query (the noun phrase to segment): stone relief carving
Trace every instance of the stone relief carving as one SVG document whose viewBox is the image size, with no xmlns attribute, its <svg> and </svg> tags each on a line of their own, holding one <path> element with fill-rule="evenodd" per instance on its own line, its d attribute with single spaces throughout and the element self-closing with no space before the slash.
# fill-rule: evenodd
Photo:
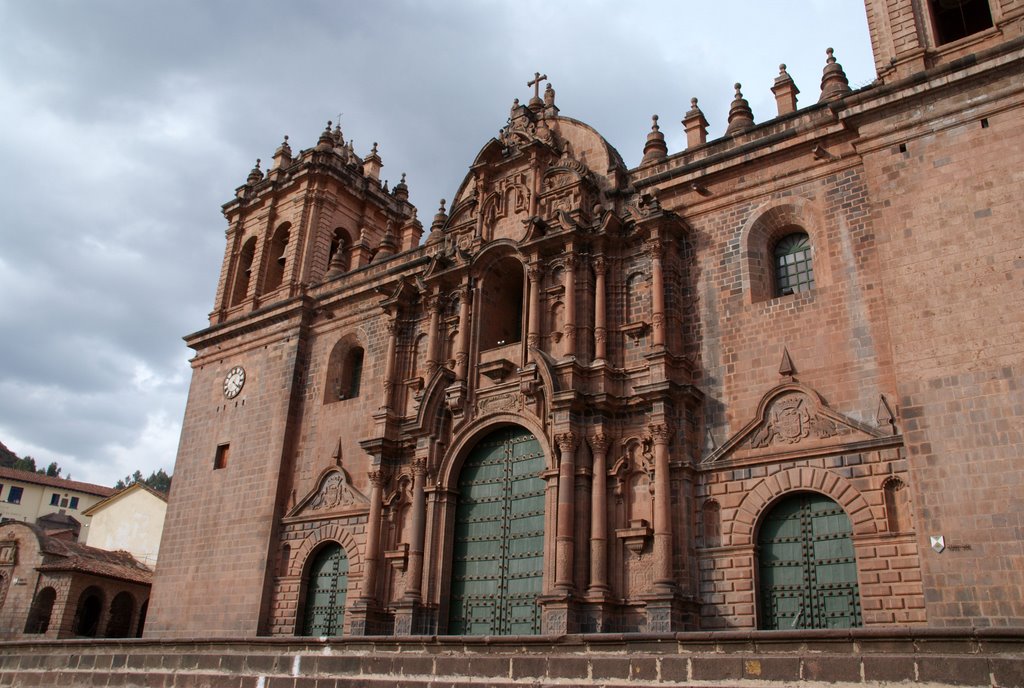
<svg viewBox="0 0 1024 688">
<path fill-rule="evenodd" d="M 352 487 L 347 474 L 343 471 L 337 471 L 328 476 L 324 481 L 319 490 L 309 504 L 310 510 L 327 510 L 349 506 L 360 506 L 367 503 L 366 498 Z"/>
<path fill-rule="evenodd" d="M 519 406 L 520 395 L 513 393 L 506 393 L 484 398 L 478 401 L 477 407 L 480 414 L 510 410 L 517 410 Z"/>
<path fill-rule="evenodd" d="M 804 395 L 792 394 L 777 399 L 770 408 L 765 422 L 750 439 L 750 447 L 755 448 L 762 448 L 777 444 L 796 444 L 808 438 L 821 439 L 832 437 L 840 433 L 840 429 L 833 420 L 812 412 L 813 406 Z"/>
</svg>

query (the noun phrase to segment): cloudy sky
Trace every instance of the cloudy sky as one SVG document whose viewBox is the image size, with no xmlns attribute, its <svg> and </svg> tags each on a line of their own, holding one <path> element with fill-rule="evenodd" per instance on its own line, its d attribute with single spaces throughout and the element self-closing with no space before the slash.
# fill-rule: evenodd
<svg viewBox="0 0 1024 688">
<path fill-rule="evenodd" d="M 135 470 L 172 470 L 190 376 L 189 351 L 180 337 L 207 326 L 223 252 L 225 222 L 219 211 L 259 157 L 268 161 L 285 133 L 296 150 L 313 146 L 327 120 L 338 120 L 361 156 L 377 141 L 392 187 L 404 170 L 421 219 L 429 223 L 440 197 L 451 198 L 477 151 L 505 122 L 512 99 L 530 96 L 526 83 L 537 69 L 551 77 L 562 113 L 590 123 L 611 142 L 631 166 L 638 164 L 652 114 L 658 113 L 672 154 L 683 147 L 681 120 L 691 97 L 698 96 L 713 138 L 723 135 L 734 82 L 741 81 L 758 122 L 776 111 L 770 87 L 782 61 L 802 91 L 801 105 L 817 101 L 825 47 L 833 46 L 854 87 L 874 79 L 864 7 L 859 0 L 578 1 L 482 0 L 415 2 L 156 0 L 0 0 L 0 208 L 0 440 L 18 454 L 59 462 L 74 478 L 107 485 Z"/>
</svg>

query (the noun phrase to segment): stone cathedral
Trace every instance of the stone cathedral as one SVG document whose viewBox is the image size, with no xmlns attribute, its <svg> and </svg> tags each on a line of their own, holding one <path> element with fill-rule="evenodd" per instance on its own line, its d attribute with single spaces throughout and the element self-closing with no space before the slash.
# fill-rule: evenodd
<svg viewBox="0 0 1024 688">
<path fill-rule="evenodd" d="M 410 201 L 405 179 L 388 189 L 377 144 L 364 156 L 331 124 L 303 151 L 284 140 L 263 172 L 258 163 L 225 208 L 226 249 L 209 326 L 188 336 L 193 375 L 146 631 L 148 637 L 430 635 L 509 635 L 745 629 L 1024 625 L 1024 254 L 1022 248 L 1024 165 L 1024 2 L 1020 0 L 865 0 L 878 79 L 854 91 L 831 48 L 824 54 L 821 82 L 800 92 L 784 66 L 766 75 L 778 112 L 754 114 L 737 83 L 724 135 L 713 140 L 696 98 L 680 119 L 687 148 L 668 151 L 658 118 L 628 146 L 643 146 L 643 161 L 633 169 L 598 131 L 559 110 L 551 82 L 538 72 L 513 104 L 498 137 L 484 143 L 460 185 L 424 227 Z"/>
</svg>

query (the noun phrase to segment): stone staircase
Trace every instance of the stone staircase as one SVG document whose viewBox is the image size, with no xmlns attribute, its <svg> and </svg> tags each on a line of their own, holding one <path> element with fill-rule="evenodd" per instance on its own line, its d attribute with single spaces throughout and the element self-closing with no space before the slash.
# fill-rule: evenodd
<svg viewBox="0 0 1024 688">
<path fill-rule="evenodd" d="M 852 631 L 687 633 L 659 635 L 602 634 L 549 637 L 373 637 L 318 640 L 287 638 L 214 639 L 182 641 L 118 640 L 10 641 L 0 645 L 0 686 L 119 686 L 136 688 L 448 688 L 534 686 L 590 686 L 608 688 L 647 686 L 735 687 L 792 686 L 888 686 L 896 684 L 933 688 L 943 686 L 1024 687 L 1024 629 L 946 631 L 934 629 L 856 629 Z"/>
</svg>

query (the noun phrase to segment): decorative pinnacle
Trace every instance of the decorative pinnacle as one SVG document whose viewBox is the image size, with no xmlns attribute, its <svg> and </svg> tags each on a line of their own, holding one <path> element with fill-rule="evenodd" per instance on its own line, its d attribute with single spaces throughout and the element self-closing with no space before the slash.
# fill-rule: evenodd
<svg viewBox="0 0 1024 688">
<path fill-rule="evenodd" d="M 377 155 L 378 153 L 378 143 L 373 141 L 371 153 L 373 155 Z"/>
<path fill-rule="evenodd" d="M 660 126 L 659 128 L 658 122 L 659 116 L 656 114 L 652 114 L 652 131 L 660 131 Z"/>
<path fill-rule="evenodd" d="M 736 98 L 742 98 L 741 87 L 741 83 L 737 82 L 734 85 Z"/>
<path fill-rule="evenodd" d="M 406 173 L 404 172 L 401 173 L 401 178 L 400 182 L 401 184 L 405 184 L 406 182 Z"/>
<path fill-rule="evenodd" d="M 834 56 L 834 51 L 832 47 L 828 47 L 826 50 L 827 58 L 827 63 L 831 64 L 836 62 L 836 58 Z"/>
<path fill-rule="evenodd" d="M 696 109 L 698 106 L 698 98 L 694 97 L 692 97 L 690 103 L 691 101 L 691 108 Z"/>
</svg>

